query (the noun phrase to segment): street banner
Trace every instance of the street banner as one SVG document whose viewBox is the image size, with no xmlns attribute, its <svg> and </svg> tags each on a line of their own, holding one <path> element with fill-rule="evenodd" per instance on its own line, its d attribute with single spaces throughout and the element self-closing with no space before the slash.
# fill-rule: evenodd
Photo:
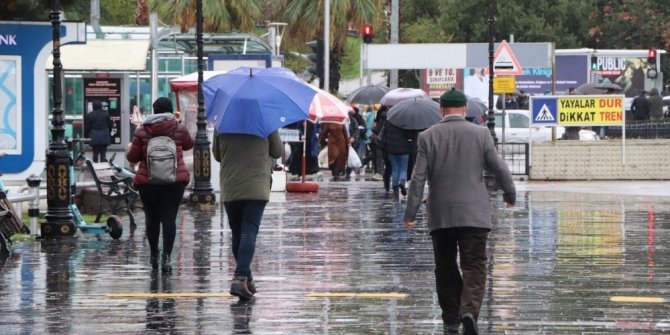
<svg viewBox="0 0 670 335">
<path fill-rule="evenodd" d="M 535 125 L 553 126 L 602 126 L 613 125 L 620 126 L 624 124 L 624 97 L 621 95 L 573 95 L 569 96 L 552 96 L 532 97 L 530 102 L 532 114 L 531 122 Z"/>
<path fill-rule="evenodd" d="M 438 98 L 445 92 L 454 88 L 461 90 L 462 88 L 462 84 L 463 70 L 451 68 L 436 68 L 432 69 L 425 69 L 421 71 L 421 89 L 427 93 L 432 98 Z"/>
</svg>

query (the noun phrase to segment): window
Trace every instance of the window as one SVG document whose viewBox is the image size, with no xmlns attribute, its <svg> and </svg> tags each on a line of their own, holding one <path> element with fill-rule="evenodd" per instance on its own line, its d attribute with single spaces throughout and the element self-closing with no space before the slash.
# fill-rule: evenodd
<svg viewBox="0 0 670 335">
<path fill-rule="evenodd" d="M 522 114 L 510 113 L 508 115 L 510 124 L 510 128 L 528 128 L 529 126 L 529 118 Z"/>
</svg>

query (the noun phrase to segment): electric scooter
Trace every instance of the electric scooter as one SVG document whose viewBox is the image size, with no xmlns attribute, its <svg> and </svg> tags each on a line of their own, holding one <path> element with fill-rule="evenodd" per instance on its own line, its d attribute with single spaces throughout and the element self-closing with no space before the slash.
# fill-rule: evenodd
<svg viewBox="0 0 670 335">
<path fill-rule="evenodd" d="M 122 222 L 118 216 L 111 215 L 107 218 L 106 225 L 98 224 L 91 224 L 87 223 L 81 214 L 74 200 L 76 189 L 74 162 L 84 158 L 83 143 L 87 143 L 89 139 L 81 138 L 77 140 L 68 139 L 68 149 L 71 161 L 70 168 L 70 176 L 71 198 L 70 210 L 74 218 L 75 223 L 80 230 L 85 233 L 92 233 L 99 237 L 102 233 L 107 233 L 114 239 L 118 239 L 122 236 L 123 230 Z M 73 159 L 74 151 L 74 142 L 80 142 L 78 159 Z"/>
</svg>

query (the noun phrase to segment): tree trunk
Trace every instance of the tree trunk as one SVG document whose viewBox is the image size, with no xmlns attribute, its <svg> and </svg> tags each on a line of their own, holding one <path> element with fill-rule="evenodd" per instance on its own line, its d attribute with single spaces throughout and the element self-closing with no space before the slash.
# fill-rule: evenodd
<svg viewBox="0 0 670 335">
<path fill-rule="evenodd" d="M 147 0 L 137 0 L 136 2 L 135 17 L 135 23 L 138 25 L 144 26 L 149 25 L 148 11 L 148 7 Z"/>
</svg>

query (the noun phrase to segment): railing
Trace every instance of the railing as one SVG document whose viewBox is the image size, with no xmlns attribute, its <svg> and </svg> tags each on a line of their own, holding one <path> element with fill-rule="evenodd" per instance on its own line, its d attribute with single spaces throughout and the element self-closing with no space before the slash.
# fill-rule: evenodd
<svg viewBox="0 0 670 335">
<path fill-rule="evenodd" d="M 665 139 L 670 138 L 670 119 L 663 119 L 662 121 L 640 120 L 631 120 L 626 122 L 626 139 Z M 605 135 L 610 138 L 622 138 L 622 127 L 618 126 L 611 126 L 609 127 L 605 127 Z"/>
<path fill-rule="evenodd" d="M 529 171 L 529 143 L 505 143 L 504 146 L 501 142 L 497 144 L 498 154 L 503 157 L 509 168 L 512 175 L 528 175 Z M 503 148 L 504 150 L 504 157 L 503 154 Z"/>
</svg>

